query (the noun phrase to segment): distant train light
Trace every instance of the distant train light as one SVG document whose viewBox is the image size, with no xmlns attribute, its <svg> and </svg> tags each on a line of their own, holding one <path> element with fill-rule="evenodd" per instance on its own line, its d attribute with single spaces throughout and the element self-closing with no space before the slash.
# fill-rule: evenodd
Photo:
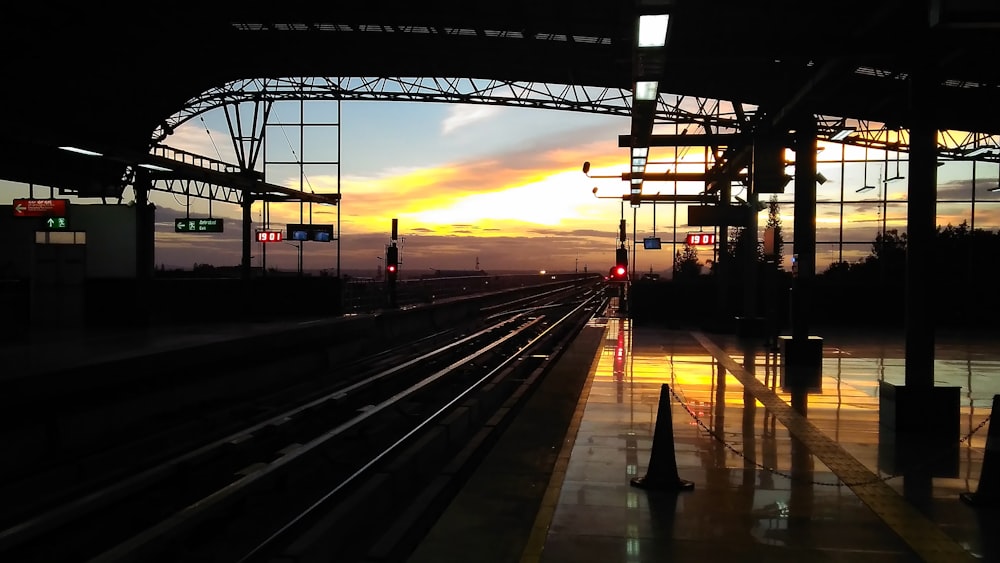
<svg viewBox="0 0 1000 563">
<path fill-rule="evenodd" d="M 686 244 L 690 246 L 709 245 L 714 245 L 716 241 L 716 235 L 713 233 L 689 233 L 686 237 Z"/>
</svg>

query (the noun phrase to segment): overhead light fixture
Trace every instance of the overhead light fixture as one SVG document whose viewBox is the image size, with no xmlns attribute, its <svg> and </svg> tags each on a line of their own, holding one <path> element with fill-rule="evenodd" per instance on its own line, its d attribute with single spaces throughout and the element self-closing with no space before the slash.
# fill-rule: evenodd
<svg viewBox="0 0 1000 563">
<path fill-rule="evenodd" d="M 999 185 L 990 188 L 989 187 L 987 191 L 992 192 L 1000 192 L 1000 184 L 997 184 Z"/>
<path fill-rule="evenodd" d="M 831 136 L 831 141 L 840 141 L 845 139 L 852 133 L 857 129 L 852 127 L 850 128 L 844 128 L 839 130 Z"/>
<path fill-rule="evenodd" d="M 640 173 L 644 172 L 645 167 L 643 165 L 639 165 L 633 164 L 632 169 L 632 173 Z"/>
<path fill-rule="evenodd" d="M 152 164 L 145 163 L 141 163 L 137 166 L 151 170 L 165 172 L 172 172 L 172 169 Z"/>
<path fill-rule="evenodd" d="M 633 157 L 641 157 L 645 158 L 648 156 L 648 152 L 649 148 L 647 147 L 632 147 L 632 153 Z"/>
<path fill-rule="evenodd" d="M 650 47 L 663 47 L 665 44 L 669 18 L 669 14 L 659 14 L 655 15 L 641 15 L 639 18 L 639 29 L 637 41 L 637 45 L 641 48 Z"/>
<path fill-rule="evenodd" d="M 904 179 L 904 177 L 899 175 L 897 175 L 886 179 L 883 183 L 888 183 Z"/>
<path fill-rule="evenodd" d="M 965 156 L 972 157 L 978 156 L 991 153 L 996 148 L 991 146 L 981 146 L 970 150 L 965 153 Z"/>
<path fill-rule="evenodd" d="M 103 156 L 103 154 L 101 153 L 85 149 L 73 146 L 60 146 L 59 149 L 67 151 L 72 152 L 89 156 Z"/>
<path fill-rule="evenodd" d="M 648 101 L 655 100 L 657 96 L 658 83 L 655 81 L 637 81 L 636 84 L 635 96 L 637 100 Z"/>
<path fill-rule="evenodd" d="M 828 180 L 822 173 L 818 172 L 817 172 L 815 177 L 817 182 L 821 185 L 826 183 Z"/>
<path fill-rule="evenodd" d="M 860 193 L 871 190 L 875 189 L 875 186 L 870 185 L 866 185 L 856 190 L 856 193 Z"/>
</svg>

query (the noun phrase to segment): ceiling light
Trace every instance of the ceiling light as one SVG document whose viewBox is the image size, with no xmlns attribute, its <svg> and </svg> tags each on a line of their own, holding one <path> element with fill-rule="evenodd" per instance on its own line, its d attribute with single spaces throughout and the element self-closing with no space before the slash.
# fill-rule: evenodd
<svg viewBox="0 0 1000 563">
<path fill-rule="evenodd" d="M 633 157 L 642 157 L 644 158 L 648 156 L 648 152 L 649 148 L 647 147 L 633 147 L 632 150 Z"/>
<path fill-rule="evenodd" d="M 141 163 L 137 166 L 156 171 L 167 172 L 173 171 L 169 168 L 164 167 L 153 164 Z"/>
<path fill-rule="evenodd" d="M 828 180 L 822 173 L 818 172 L 817 172 L 815 176 L 816 180 L 820 185 L 825 184 Z"/>
<path fill-rule="evenodd" d="M 849 135 L 855 131 L 855 128 L 844 128 L 837 131 L 831 138 L 832 141 L 840 141 L 846 139 Z"/>
<path fill-rule="evenodd" d="M 73 146 L 61 146 L 60 149 L 80 154 L 91 156 L 103 156 L 103 154 L 101 153 Z"/>
<path fill-rule="evenodd" d="M 661 47 L 665 45 L 666 36 L 669 19 L 669 14 L 659 14 L 657 15 L 641 15 L 639 18 L 639 30 L 637 43 L 638 47 Z"/>
<path fill-rule="evenodd" d="M 981 146 L 970 150 L 965 153 L 965 156 L 972 157 L 978 156 L 990 153 L 994 150 L 994 147 L 988 146 Z"/>
<path fill-rule="evenodd" d="M 656 81 L 638 81 L 636 84 L 635 96 L 637 100 L 645 100 L 643 101 L 656 100 L 658 84 Z"/>
<path fill-rule="evenodd" d="M 866 185 L 856 190 L 856 193 L 860 193 L 871 190 L 875 189 L 875 186 L 870 185 Z"/>
</svg>

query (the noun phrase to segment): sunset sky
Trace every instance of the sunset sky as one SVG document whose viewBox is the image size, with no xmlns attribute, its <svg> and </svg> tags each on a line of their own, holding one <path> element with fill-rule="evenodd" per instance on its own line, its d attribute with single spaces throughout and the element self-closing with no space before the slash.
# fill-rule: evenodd
<svg viewBox="0 0 1000 563">
<path fill-rule="evenodd" d="M 620 197 L 629 187 L 619 179 L 587 178 L 580 169 L 584 161 L 592 162 L 591 176 L 618 175 L 627 170 L 628 152 L 617 147 L 617 136 L 630 130 L 628 118 L 565 111 L 480 105 L 383 101 L 343 101 L 340 121 L 341 269 L 374 273 L 380 269 L 393 218 L 398 218 L 401 274 L 413 276 L 436 270 L 529 270 L 606 272 L 613 263 L 622 209 Z M 891 202 L 905 198 L 906 180 L 882 184 L 881 180 L 906 173 L 905 154 L 899 164 L 892 154 L 887 165 L 881 152 L 869 151 L 870 164 L 847 163 L 841 178 L 840 145 L 830 145 L 821 150 L 819 169 L 829 180 L 817 189 L 819 202 L 839 200 L 842 187 L 845 200 L 844 240 L 870 244 L 881 227 L 883 196 L 887 228 L 904 228 L 905 206 Z M 154 191 L 150 197 L 157 207 L 156 264 L 189 269 L 194 263 L 240 264 L 240 209 L 234 204 L 214 202 L 210 214 L 226 219 L 224 234 L 181 235 L 173 232 L 174 217 L 209 217 L 208 201 L 192 197 L 189 204 L 180 196 Z M 628 236 L 640 240 L 634 260 L 637 271 L 667 273 L 672 266 L 672 240 L 703 229 L 686 226 L 686 207 L 666 205 L 643 205 L 636 212 L 624 205 Z M 275 108 L 268 133 L 267 161 L 337 161 L 337 127 L 309 127 L 304 150 L 299 146 L 298 103 Z M 222 111 L 216 110 L 186 123 L 165 140 L 166 145 L 232 163 L 236 162 Z M 337 207 L 314 204 L 271 204 L 269 228 L 284 230 L 287 223 L 337 223 Z M 1000 224 L 1000 194 L 985 191 L 985 183 L 997 184 L 997 165 L 977 164 L 976 226 L 993 230 Z M 939 200 L 969 199 L 972 163 L 950 163 L 938 168 Z M 305 242 L 302 267 L 307 270 L 336 269 L 337 243 Z M 336 193 L 336 165 L 307 165 L 302 189 L 319 193 Z M 266 245 L 266 266 L 290 271 L 297 268 L 297 243 L 283 242 Z M 840 205 L 818 205 L 817 238 L 837 240 Z M 265 171 L 268 182 L 299 188 L 299 166 L 272 164 Z M 956 224 L 971 217 L 970 204 L 938 203 L 940 222 Z M 673 193 L 674 184 L 646 182 L 645 193 Z M 641 238 L 654 235 L 663 239 L 663 250 L 643 250 Z M 793 226 L 791 205 L 781 211 L 786 241 L 790 240 Z M 4 183 L 8 199 L 27 196 L 26 186 Z M 825 245 L 819 250 L 818 269 L 837 256 Z M 253 210 L 254 229 L 265 227 L 260 203 Z M 253 243 L 253 266 L 261 265 L 263 244 Z M 678 185 L 678 193 L 697 193 L 703 185 Z M 844 159 L 863 159 L 863 152 L 851 147 Z M 854 190 L 867 184 L 886 188 L 859 194 Z M 684 153 L 682 160 L 701 158 L 701 148 Z M 711 249 L 701 249 L 699 258 L 712 259 Z M 792 200 L 792 182 L 780 199 Z M 325 123 L 336 123 L 335 113 Z"/>
</svg>

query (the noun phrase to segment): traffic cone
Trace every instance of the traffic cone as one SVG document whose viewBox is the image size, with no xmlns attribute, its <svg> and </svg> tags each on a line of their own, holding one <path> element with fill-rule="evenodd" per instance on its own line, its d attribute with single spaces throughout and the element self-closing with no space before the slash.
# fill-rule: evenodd
<svg viewBox="0 0 1000 563">
<path fill-rule="evenodd" d="M 677 470 L 672 432 L 670 393 L 668 385 L 662 384 L 656 420 L 654 428 L 653 442 L 646 476 L 631 479 L 631 485 L 640 488 L 650 490 L 688 490 L 693 489 L 695 483 L 680 478 Z"/>
<path fill-rule="evenodd" d="M 985 451 L 978 487 L 975 493 L 961 493 L 960 498 L 969 504 L 976 506 L 1000 506 L 1000 425 L 991 420 L 987 436 Z M 1000 413 L 1000 395 L 994 395 L 992 407 L 992 414 Z"/>
</svg>

